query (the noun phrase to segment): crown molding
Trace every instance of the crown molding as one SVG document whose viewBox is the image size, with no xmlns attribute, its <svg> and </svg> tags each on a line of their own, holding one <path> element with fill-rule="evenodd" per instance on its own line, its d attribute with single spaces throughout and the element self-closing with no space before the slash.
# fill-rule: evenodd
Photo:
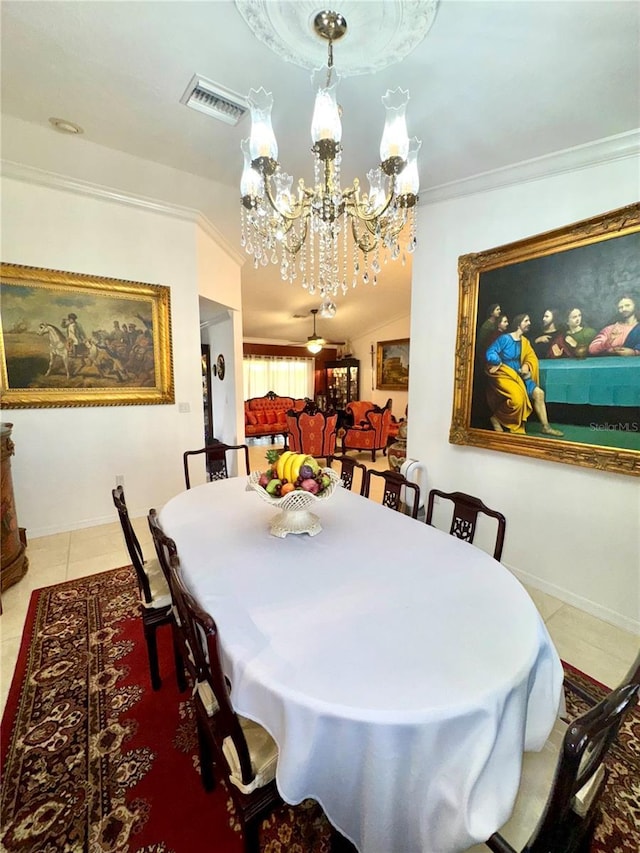
<svg viewBox="0 0 640 853">
<path fill-rule="evenodd" d="M 224 251 L 238 264 L 243 265 L 247 257 L 229 242 L 209 219 L 199 210 L 115 189 L 8 160 L 1 160 L 0 171 L 3 176 L 28 183 L 109 201 L 192 222 L 202 229 Z"/>
<path fill-rule="evenodd" d="M 597 165 L 640 156 L 640 128 L 624 133 L 472 176 L 464 179 L 430 187 L 420 191 L 419 207 L 545 178 Z M 231 244 L 201 211 L 152 198 L 141 196 L 8 160 L 1 160 L 0 165 L 1 173 L 8 178 L 123 204 L 193 222 L 203 229 L 237 264 L 244 265 L 247 256 Z"/>
<path fill-rule="evenodd" d="M 504 167 L 475 175 L 464 179 L 430 187 L 420 191 L 420 207 L 439 202 L 549 177 L 618 160 L 638 157 L 640 153 L 640 128 L 631 131 Z"/>
</svg>

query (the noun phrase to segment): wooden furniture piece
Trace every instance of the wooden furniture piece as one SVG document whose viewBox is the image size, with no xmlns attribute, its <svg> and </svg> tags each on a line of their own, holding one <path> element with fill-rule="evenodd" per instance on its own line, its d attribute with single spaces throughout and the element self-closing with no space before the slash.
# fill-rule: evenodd
<svg viewBox="0 0 640 853">
<path fill-rule="evenodd" d="M 388 442 L 390 445 L 398 436 L 401 426 L 404 426 L 405 430 L 405 438 L 406 436 L 406 422 L 408 415 L 408 406 L 406 406 L 404 416 L 398 420 L 392 413 Z M 388 398 L 385 404 L 385 407 L 391 410 L 393 403 L 392 398 Z"/>
<path fill-rule="evenodd" d="M 286 439 L 287 430 L 286 419 L 286 412 L 292 409 L 299 411 L 310 401 L 305 398 L 296 399 L 277 395 L 271 390 L 261 397 L 250 398 L 244 401 L 245 419 L 245 438 L 270 436 L 273 444 L 277 435 L 281 435 Z"/>
<path fill-rule="evenodd" d="M 19 527 L 15 504 L 11 468 L 11 457 L 14 453 L 14 444 L 11 437 L 13 423 L 1 423 L 0 428 L 1 456 L 1 503 L 2 511 L 0 528 L 1 532 L 0 548 L 1 552 L 0 583 L 0 591 L 4 591 L 17 582 L 26 574 L 29 564 L 25 551 L 26 543 L 25 530 Z"/>
<path fill-rule="evenodd" d="M 331 459 L 335 452 L 337 421 L 338 416 L 336 412 L 321 412 L 314 403 L 309 402 L 302 411 L 289 410 L 286 414 L 286 421 L 288 433 L 286 439 L 286 447 L 293 452 L 302 453 L 316 457 L 326 457 L 327 465 L 331 465 Z"/>
<path fill-rule="evenodd" d="M 285 802 L 296 803 L 310 796 L 321 802 L 332 824 L 363 853 L 406 850 L 461 851 L 501 828 L 516 797 L 522 752 L 541 749 L 554 724 L 562 693 L 563 669 L 541 617 L 523 587 L 491 556 L 341 487 L 320 508 L 323 530 L 318 536 L 275 538 L 267 534 L 275 511 L 238 477 L 178 493 L 160 512 L 161 527 L 176 541 L 185 585 L 218 626 L 223 671 L 231 679 L 233 710 L 264 725 L 279 746 L 277 786 Z"/>
<path fill-rule="evenodd" d="M 178 604 L 173 576 L 171 570 L 172 560 L 177 558 L 177 548 L 175 542 L 165 534 L 160 524 L 156 508 L 151 508 L 147 516 L 148 524 L 158 561 L 170 591 L 172 602 L 173 621 L 172 625 L 174 640 L 177 679 L 180 690 L 184 689 L 188 677 L 191 688 L 195 690 L 201 678 L 201 674 L 195 660 L 191 638 Z M 205 772 L 201 766 L 202 779 L 204 784 Z"/>
<path fill-rule="evenodd" d="M 346 428 L 342 437 L 342 453 L 345 454 L 349 450 L 370 451 L 372 460 L 375 461 L 377 451 L 381 450 L 386 455 L 391 417 L 391 410 L 371 404 L 371 408 L 367 409 L 361 417 L 360 411 L 354 417 L 354 426 Z M 348 406 L 346 411 L 350 411 L 352 406 Z"/>
<path fill-rule="evenodd" d="M 354 358 L 346 358 L 339 360 L 326 362 L 324 366 L 327 403 L 330 408 L 337 409 L 343 409 L 351 402 L 359 398 L 359 360 Z"/>
<path fill-rule="evenodd" d="M 384 481 L 382 505 L 409 515 L 413 518 L 417 519 L 419 506 L 420 490 L 418 485 L 409 481 L 398 472 L 389 470 L 379 471 L 370 468 L 367 472 L 364 490 L 364 496 L 369 498 L 372 478 L 380 478 Z"/>
<path fill-rule="evenodd" d="M 212 443 L 214 439 L 213 428 L 213 406 L 212 383 L 212 369 L 210 349 L 210 344 L 201 344 L 202 393 L 203 397 L 204 431 L 204 439 L 206 444 Z"/>
<path fill-rule="evenodd" d="M 140 607 L 143 624 L 143 629 L 147 648 L 152 688 L 157 691 L 161 686 L 157 646 L 157 629 L 166 624 L 173 628 L 172 599 L 166 579 L 159 562 L 155 559 L 145 561 L 139 541 L 130 519 L 122 486 L 117 486 L 112 492 L 113 502 L 117 510 L 128 552 L 137 578 L 140 594 Z M 184 679 L 179 678 L 182 670 L 175 643 L 174 654 L 176 658 L 176 668 L 180 689 L 184 690 L 186 686 Z"/>
<path fill-rule="evenodd" d="M 333 461 L 340 462 L 340 476 L 345 489 L 353 490 L 355 470 L 358 469 L 361 473 L 361 478 L 359 494 L 363 495 L 366 483 L 367 467 L 348 455 L 339 455 L 333 457 Z"/>
<path fill-rule="evenodd" d="M 259 853 L 259 823 L 284 802 L 277 789 L 275 778 L 279 750 L 274 740 L 264 728 L 252 720 L 237 715 L 231 703 L 228 684 L 221 663 L 217 626 L 211 616 L 203 610 L 186 589 L 181 577 L 179 560 L 174 554 L 171 559 L 172 585 L 181 616 L 188 629 L 197 669 L 200 675 L 194 697 L 201 749 L 201 764 L 205 786 L 210 790 L 214 787 L 216 769 L 223 774 L 242 826 L 245 853 Z"/>
<path fill-rule="evenodd" d="M 496 560 L 500 561 L 502 553 L 506 528 L 506 520 L 503 514 L 486 506 L 480 499 L 460 492 L 447 493 L 433 488 L 429 494 L 425 523 L 431 525 L 432 521 L 435 497 L 454 502 L 453 513 L 449 534 L 473 544 L 479 512 L 497 520 L 497 528 L 495 546 L 493 555 Z"/>
<path fill-rule="evenodd" d="M 489 837 L 484 845 L 476 845 L 469 853 L 481 853 L 488 848 L 496 853 L 547 853 L 554 850 L 563 853 L 584 853 L 591 849 L 599 800 L 605 786 L 608 772 L 604 765 L 604 759 L 629 711 L 637 704 L 640 687 L 640 654 L 620 686 L 598 703 L 569 724 L 559 720 L 541 752 L 525 756 L 518 796 L 510 819 L 500 830 Z"/>
<path fill-rule="evenodd" d="M 194 456 L 203 455 L 206 466 L 206 481 L 211 481 L 228 478 L 229 472 L 227 461 L 227 452 L 232 451 L 243 451 L 245 466 L 245 475 L 249 474 L 249 452 L 247 444 L 230 445 L 219 442 L 207 445 L 199 450 L 187 451 L 183 453 L 183 463 L 186 488 L 190 489 L 190 478 L 189 459 Z"/>
</svg>

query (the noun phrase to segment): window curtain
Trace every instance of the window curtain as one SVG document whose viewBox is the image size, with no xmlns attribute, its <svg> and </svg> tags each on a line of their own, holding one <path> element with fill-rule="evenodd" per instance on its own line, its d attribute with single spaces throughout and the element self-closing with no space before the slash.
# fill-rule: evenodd
<svg viewBox="0 0 640 853">
<path fill-rule="evenodd" d="M 243 375 L 244 399 L 263 396 L 269 391 L 274 391 L 277 395 L 297 398 L 314 397 L 314 358 L 275 357 L 269 356 L 246 356 L 243 360 Z"/>
</svg>

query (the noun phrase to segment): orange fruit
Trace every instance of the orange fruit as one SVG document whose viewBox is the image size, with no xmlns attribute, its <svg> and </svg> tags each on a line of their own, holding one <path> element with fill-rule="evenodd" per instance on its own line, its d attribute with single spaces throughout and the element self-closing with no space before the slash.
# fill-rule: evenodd
<svg viewBox="0 0 640 853">
<path fill-rule="evenodd" d="M 281 496 L 283 496 L 294 490 L 294 484 L 290 482 L 287 482 L 282 485 L 281 492 Z"/>
</svg>

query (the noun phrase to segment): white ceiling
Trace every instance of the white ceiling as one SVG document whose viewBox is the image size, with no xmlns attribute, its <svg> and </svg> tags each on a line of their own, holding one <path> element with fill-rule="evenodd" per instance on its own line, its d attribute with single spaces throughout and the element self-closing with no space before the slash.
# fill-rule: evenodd
<svg viewBox="0 0 640 853">
<path fill-rule="evenodd" d="M 377 163 L 379 139 L 384 121 L 380 98 L 388 88 L 404 87 L 412 92 L 408 112 L 409 133 L 423 139 L 420 161 L 421 191 L 640 127 L 640 5 L 634 0 L 533 0 L 504 0 L 500 2 L 441 0 L 434 24 L 424 40 L 403 61 L 370 75 L 348 77 L 340 82 L 339 99 L 343 109 L 343 175 L 349 183 Z M 250 133 L 249 117 L 234 128 L 183 106 L 179 99 L 195 73 L 242 95 L 261 85 L 274 93 L 273 122 L 279 144 L 279 159 L 287 171 L 308 181 L 312 177 L 309 128 L 314 96 L 308 70 L 286 62 L 255 38 L 231 0 L 212 2 L 118 2 L 2 0 L 2 113 L 44 126 L 52 115 L 81 124 L 85 135 L 72 141 L 80 145 L 86 140 L 158 162 L 233 188 L 238 187 L 242 164 L 239 142 Z M 291 320 L 319 303 L 298 287 L 280 281 L 275 267 L 254 271 L 249 260 L 243 269 L 244 336 L 299 340 L 311 333 L 311 320 Z M 318 321 L 318 332 L 334 339 L 355 337 L 409 311 L 410 269 L 397 263 L 385 268 L 375 289 L 360 285 L 339 301 L 335 319 Z M 239 212 L 235 207 L 214 223 L 232 245 L 239 245 Z M 336 68 L 349 49 L 348 36 L 334 47 Z M 304 2 L 311 11 L 326 8 L 325 2 Z M 344 14 L 353 0 L 334 4 Z M 380 4 L 369 2 L 370 13 Z"/>
</svg>

